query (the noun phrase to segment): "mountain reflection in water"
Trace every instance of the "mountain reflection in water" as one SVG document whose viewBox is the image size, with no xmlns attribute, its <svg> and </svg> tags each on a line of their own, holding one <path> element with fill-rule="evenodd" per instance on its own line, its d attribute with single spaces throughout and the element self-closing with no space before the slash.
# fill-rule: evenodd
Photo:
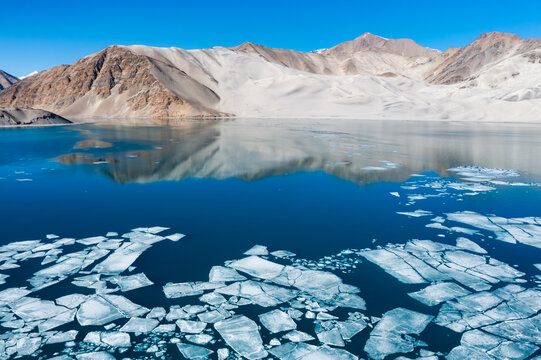
<svg viewBox="0 0 541 360">
<path fill-rule="evenodd" d="M 87 169 L 122 183 L 133 182 L 144 183 L 166 180 L 181 180 L 187 178 L 213 178 L 217 179 L 236 178 L 252 181 L 275 175 L 280 175 L 303 171 L 320 170 L 340 178 L 359 183 L 370 183 L 380 181 L 402 182 L 414 174 L 432 170 L 443 176 L 450 175 L 446 170 L 453 167 L 472 165 L 494 168 L 513 168 L 532 180 L 539 179 L 541 144 L 535 140 L 541 137 L 541 127 L 534 125 L 448 123 L 444 122 L 324 120 L 235 119 L 223 121 L 188 121 L 173 127 L 136 127 L 85 125 L 74 127 L 82 139 L 74 139 L 73 151 L 56 159 L 64 164 L 91 164 Z M 111 148 L 99 144 L 113 144 Z"/>
</svg>

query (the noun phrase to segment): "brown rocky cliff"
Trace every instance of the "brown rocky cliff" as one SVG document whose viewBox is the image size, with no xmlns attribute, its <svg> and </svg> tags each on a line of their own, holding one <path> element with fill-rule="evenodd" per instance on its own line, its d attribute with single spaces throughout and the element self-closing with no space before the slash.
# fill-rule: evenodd
<svg viewBox="0 0 541 360">
<path fill-rule="evenodd" d="M 159 81 L 154 74 L 156 70 L 155 61 L 118 46 L 111 46 L 97 53 L 81 59 L 71 65 L 62 65 L 42 72 L 19 82 L 0 92 L 0 107 L 42 108 L 62 115 L 81 116 L 89 115 L 120 116 L 180 117 L 185 116 L 218 116 L 223 115 L 203 104 L 188 100 L 180 96 Z M 103 104 L 98 110 L 94 109 L 87 114 L 86 98 L 90 99 L 92 104 Z M 199 84 L 215 102 L 219 102 L 219 97 L 203 85 Z"/>
</svg>

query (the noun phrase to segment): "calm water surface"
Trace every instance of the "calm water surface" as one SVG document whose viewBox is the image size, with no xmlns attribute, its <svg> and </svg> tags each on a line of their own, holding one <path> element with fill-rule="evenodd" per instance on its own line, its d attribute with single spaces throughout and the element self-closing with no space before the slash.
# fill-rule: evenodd
<svg viewBox="0 0 541 360">
<path fill-rule="evenodd" d="M 528 289 L 539 289 L 541 271 L 533 265 L 541 263 L 539 224 L 532 220 L 529 243 L 500 241 L 501 234 L 471 222 L 452 221 L 447 214 L 469 211 L 479 215 L 509 220 L 541 217 L 541 126 L 530 125 L 324 120 L 272 120 L 241 119 L 219 122 L 187 122 L 171 127 L 92 125 L 0 130 L 0 245 L 24 240 L 45 239 L 46 233 L 76 239 L 116 232 L 123 234 L 137 227 L 163 226 L 187 236 L 177 242 L 161 241 L 148 248 L 133 264 L 133 273 L 142 272 L 155 284 L 120 294 L 145 307 L 196 304 L 197 297 L 166 298 L 161 288 L 169 282 L 207 281 L 212 266 L 244 257 L 243 253 L 258 243 L 272 250 L 287 250 L 297 254 L 292 260 L 263 256 L 280 264 L 310 264 L 338 275 L 344 282 L 358 287 L 366 305 L 367 327 L 341 347 L 359 357 L 378 356 L 365 347 L 377 319 L 394 308 L 404 308 L 437 317 L 442 305 L 428 306 L 406 294 L 424 288 L 427 284 L 407 284 L 375 262 L 357 255 L 355 265 L 344 270 L 331 261 L 346 263 L 345 256 L 334 256 L 345 249 L 372 250 L 419 239 L 455 246 L 457 238 L 466 237 L 489 252 L 485 257 L 499 260 L 524 274 L 517 283 Z M 433 321 L 419 334 L 409 334 L 427 344 L 416 343 L 414 350 L 386 354 L 391 359 L 409 352 L 410 359 L 419 356 L 421 349 L 444 356 L 460 344 L 462 334 Z M 0 272 L 9 276 L 0 290 L 28 285 L 27 280 L 42 267 L 40 258 L 20 263 L 21 267 Z M 71 293 L 93 294 L 96 290 L 70 284 L 75 276 L 27 295 L 49 300 Z M 487 179 L 473 179 L 450 168 L 473 167 L 484 175 L 488 169 L 514 170 L 513 176 L 496 175 Z M 258 322 L 258 314 L 274 309 L 251 305 L 234 311 Z M 69 353 L 63 345 L 41 345 L 42 355 Z M 298 329 L 314 336 L 314 321 L 303 318 L 297 321 Z M 77 342 L 82 341 L 89 329 L 73 323 L 54 330 L 78 329 Z M 217 332 L 208 333 L 217 340 L 205 346 L 213 351 L 225 346 Z M 164 358 L 182 358 L 175 346 L 169 342 Z M 522 353 L 524 359 L 540 354 L 534 341 L 531 349 Z M 274 337 L 286 341 L 264 329 L 260 330 L 265 345 Z M 514 281 L 495 279 L 489 292 Z M 330 311 L 343 320 L 349 310 L 338 309 Z M 134 348 L 125 353 L 135 358 L 146 354 Z M 406 216 L 418 209 L 428 212 L 426 216 Z M 106 350 L 121 358 L 119 349 L 102 347 Z M 454 226 L 469 229 L 469 233 L 449 229 Z M 527 317 L 539 315 L 540 306 Z M 316 338 L 307 344 L 322 345 Z M 146 338 L 132 335 L 132 342 Z"/>
</svg>

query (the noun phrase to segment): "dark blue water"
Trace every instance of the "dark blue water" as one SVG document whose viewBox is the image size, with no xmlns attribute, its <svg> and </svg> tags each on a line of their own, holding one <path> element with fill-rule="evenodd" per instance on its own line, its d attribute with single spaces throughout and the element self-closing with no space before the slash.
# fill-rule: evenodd
<svg viewBox="0 0 541 360">
<path fill-rule="evenodd" d="M 506 217 L 541 216 L 541 187 L 496 186 L 496 190 L 460 198 L 429 198 L 408 206 L 405 198 L 392 197 L 389 192 L 412 193 L 434 193 L 433 189 L 411 191 L 400 188 L 416 174 L 454 180 L 454 174 L 447 171 L 450 167 L 470 165 L 519 170 L 521 181 L 537 183 L 541 178 L 541 126 L 518 125 L 393 122 L 236 120 L 225 122 L 188 123 L 175 128 L 151 127 L 120 127 L 93 125 L 0 130 L 0 243 L 41 238 L 50 233 L 77 238 L 104 234 L 108 231 L 126 232 L 135 227 L 160 225 L 188 235 L 179 243 L 162 242 L 144 253 L 135 263 L 155 284 L 152 292 L 147 288 L 130 292 L 130 299 L 144 306 L 170 305 L 170 300 L 153 296 L 165 283 L 205 280 L 211 267 L 230 259 L 235 259 L 254 244 L 263 244 L 273 250 L 286 249 L 305 259 L 317 259 L 349 248 L 362 249 L 390 243 L 403 243 L 414 238 L 453 243 L 460 234 L 438 237 L 439 231 L 425 227 L 428 219 L 399 216 L 396 211 L 430 210 L 435 215 L 466 210 Z M 373 264 L 364 261 L 354 272 L 340 275 L 346 282 L 360 287 L 370 314 L 376 316 L 399 306 L 435 315 L 438 310 L 421 305 L 405 294 L 421 287 L 403 285 Z M 541 250 L 529 246 L 508 244 L 493 240 L 486 246 L 492 256 L 532 274 L 532 264 L 541 262 Z M 456 345 L 458 335 L 431 324 L 427 331 L 427 340 L 438 350 L 447 351 Z M 13 284 L 36 269 L 9 270 L 13 275 L 0 290 Z M 366 329 L 347 349 L 360 352 L 369 333 Z M 382 170 L 361 170 L 367 166 L 386 166 L 380 161 L 390 161 L 400 166 Z M 104 148 L 80 146 L 85 139 L 111 144 Z M 60 288 L 42 289 L 43 296 L 59 294 Z"/>
</svg>

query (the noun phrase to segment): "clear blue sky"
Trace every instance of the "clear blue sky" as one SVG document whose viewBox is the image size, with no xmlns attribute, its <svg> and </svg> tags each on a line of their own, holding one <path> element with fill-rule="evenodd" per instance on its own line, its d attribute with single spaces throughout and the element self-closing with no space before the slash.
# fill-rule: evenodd
<svg viewBox="0 0 541 360">
<path fill-rule="evenodd" d="M 498 31 L 512 32 L 524 37 L 541 37 L 541 0 L 491 1 L 480 0 L 422 1 L 335 0 L 285 1 L 279 0 L 223 1 L 180 1 L 148 0 L 117 1 L 113 0 L 73 1 L 56 0 L 44 1 L 6 0 L 0 5 L 2 22 L 0 34 L 0 68 L 16 76 L 22 76 L 34 70 L 42 70 L 58 65 L 71 63 L 77 59 L 113 44 L 141 44 L 157 46 L 174 46 L 188 49 L 217 46 L 232 46 L 249 41 L 273 47 L 289 48 L 304 51 L 328 47 L 356 37 L 366 31 L 389 38 L 411 38 L 422 45 L 444 50 L 450 46 L 464 46 L 483 32 Z"/>
</svg>

